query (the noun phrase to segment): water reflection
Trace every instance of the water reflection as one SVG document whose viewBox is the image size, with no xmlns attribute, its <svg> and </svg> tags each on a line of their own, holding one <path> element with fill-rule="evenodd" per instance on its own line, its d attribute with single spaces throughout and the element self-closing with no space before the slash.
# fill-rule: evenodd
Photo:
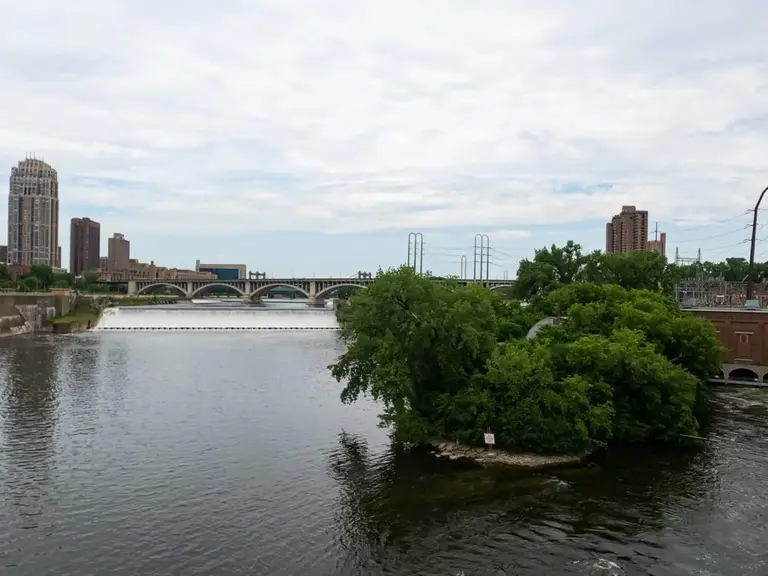
<svg viewBox="0 0 768 576">
<path fill-rule="evenodd" d="M 4 473 L 6 491 L 2 507 L 16 507 L 15 515 L 22 528 L 37 526 L 37 517 L 43 512 L 43 503 L 52 491 L 51 480 L 52 468 L 55 464 L 55 436 L 58 420 L 59 391 L 56 380 L 57 352 L 47 349 L 41 354 L 41 341 L 21 336 L 9 346 L 9 339 L 0 340 L 0 434 L 3 440 Z"/>
<path fill-rule="evenodd" d="M 491 470 L 469 469 L 430 456 L 391 449 L 380 454 L 370 451 L 363 437 L 342 433 L 338 448 L 329 457 L 330 474 L 340 485 L 338 518 L 341 547 L 351 552 L 350 561 L 374 573 L 387 567 L 399 573 L 447 574 L 463 571 L 467 574 L 585 574 L 604 566 L 608 573 L 656 566 L 665 559 L 664 532 L 683 510 L 696 506 L 697 501 L 710 499 L 717 486 L 717 472 L 711 467 L 712 450 L 653 452 L 634 451 L 630 454 L 612 454 L 610 459 L 587 468 L 533 475 L 502 469 Z"/>
</svg>

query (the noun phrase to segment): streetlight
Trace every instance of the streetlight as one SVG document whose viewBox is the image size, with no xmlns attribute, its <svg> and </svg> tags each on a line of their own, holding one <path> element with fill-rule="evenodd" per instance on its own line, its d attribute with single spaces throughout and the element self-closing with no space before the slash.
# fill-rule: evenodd
<svg viewBox="0 0 768 576">
<path fill-rule="evenodd" d="M 757 221 L 759 207 L 765 195 L 768 190 L 767 186 L 760 195 L 754 209 L 750 252 L 746 296 L 746 300 L 752 300 L 753 292 L 753 273 L 755 252 Z"/>
</svg>

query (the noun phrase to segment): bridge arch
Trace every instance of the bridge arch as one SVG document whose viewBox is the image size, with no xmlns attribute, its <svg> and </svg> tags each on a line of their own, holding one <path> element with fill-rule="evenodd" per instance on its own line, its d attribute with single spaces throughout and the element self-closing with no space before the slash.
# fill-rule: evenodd
<svg viewBox="0 0 768 576">
<path fill-rule="evenodd" d="M 731 370 L 728 376 L 729 381 L 730 380 L 759 381 L 760 379 L 757 373 L 749 368 L 745 368 L 741 367 Z"/>
<path fill-rule="evenodd" d="M 245 296 L 245 293 L 234 286 L 230 284 L 222 283 L 210 283 L 202 286 L 196 290 L 193 291 L 191 295 L 192 298 L 199 297 L 203 296 L 208 290 L 214 287 L 224 287 L 229 289 L 237 293 L 241 296 Z"/>
<path fill-rule="evenodd" d="M 513 288 L 514 284 L 509 283 L 511 284 L 503 284 L 490 286 L 488 289 L 492 291 L 504 288 Z"/>
<path fill-rule="evenodd" d="M 258 287 L 249 295 L 249 298 L 255 298 L 260 297 L 266 294 L 271 290 L 275 288 L 288 288 L 296 291 L 301 293 L 309 299 L 310 296 L 309 293 L 300 286 L 288 283 L 281 283 L 277 282 Z"/>
<path fill-rule="evenodd" d="M 157 282 L 143 287 L 137 291 L 137 295 L 146 294 L 159 287 L 164 287 L 171 288 L 178 292 L 181 296 L 186 297 L 187 295 L 185 291 L 180 287 L 176 285 L 168 283 L 162 282 Z"/>
<path fill-rule="evenodd" d="M 320 291 L 316 294 L 316 298 L 323 299 L 337 290 L 341 288 L 348 287 L 354 287 L 360 289 L 364 289 L 368 287 L 357 283 L 349 282 L 351 283 L 344 283 L 335 285 L 324 289 Z"/>
</svg>

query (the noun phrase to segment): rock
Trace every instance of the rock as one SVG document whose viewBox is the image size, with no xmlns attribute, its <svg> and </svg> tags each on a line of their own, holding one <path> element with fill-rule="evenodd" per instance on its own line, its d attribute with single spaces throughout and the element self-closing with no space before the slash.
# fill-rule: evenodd
<svg viewBox="0 0 768 576">
<path fill-rule="evenodd" d="M 540 470 L 581 465 L 589 454 L 573 455 L 545 455 L 525 453 L 511 453 L 495 449 L 489 450 L 467 446 L 456 443 L 436 440 L 428 443 L 434 450 L 438 457 L 446 457 L 451 460 L 467 459 L 483 466 L 500 465 Z"/>
</svg>

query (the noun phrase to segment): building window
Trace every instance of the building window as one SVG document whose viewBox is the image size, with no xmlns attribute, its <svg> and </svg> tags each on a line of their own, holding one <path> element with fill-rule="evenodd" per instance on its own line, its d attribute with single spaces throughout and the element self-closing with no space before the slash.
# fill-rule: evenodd
<svg viewBox="0 0 768 576">
<path fill-rule="evenodd" d="M 740 334 L 739 336 L 739 340 L 740 344 L 748 344 L 749 342 L 749 335 L 747 334 Z"/>
</svg>

